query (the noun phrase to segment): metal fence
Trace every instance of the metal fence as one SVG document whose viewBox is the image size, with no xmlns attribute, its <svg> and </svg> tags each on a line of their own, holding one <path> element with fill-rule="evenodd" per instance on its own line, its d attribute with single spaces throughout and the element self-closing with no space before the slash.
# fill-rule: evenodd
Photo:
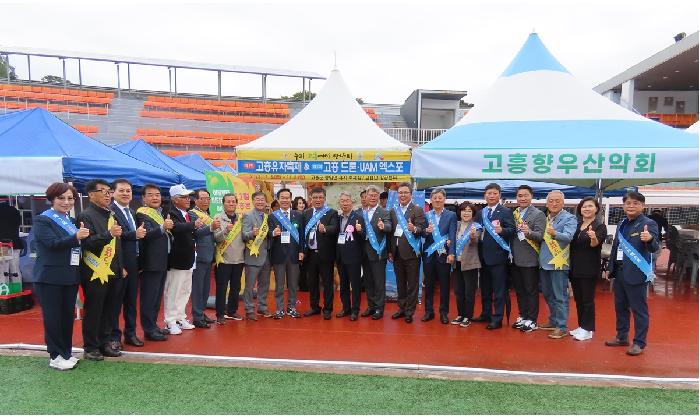
<svg viewBox="0 0 700 418">
<path fill-rule="evenodd" d="M 413 146 L 420 146 L 432 140 L 447 130 L 445 129 L 425 129 L 403 128 L 384 128 L 385 132 L 399 141 L 405 144 Z"/>
</svg>

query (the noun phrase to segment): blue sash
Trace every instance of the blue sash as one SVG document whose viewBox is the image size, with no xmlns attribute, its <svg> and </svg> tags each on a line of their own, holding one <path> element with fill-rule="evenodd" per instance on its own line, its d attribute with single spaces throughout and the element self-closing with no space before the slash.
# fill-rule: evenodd
<svg viewBox="0 0 700 418">
<path fill-rule="evenodd" d="M 371 222 L 368 216 L 368 212 L 362 209 L 363 216 L 365 223 L 366 235 L 370 243 L 370 244 L 380 258 L 383 250 L 386 244 L 386 236 L 384 236 L 382 242 L 378 243 L 376 235 L 371 224 Z"/>
<path fill-rule="evenodd" d="M 470 240 L 470 231 L 472 226 L 477 230 L 481 230 L 482 226 L 476 222 L 472 222 L 472 224 L 457 241 L 456 246 L 456 252 L 455 254 L 458 259 L 461 255 L 464 247 L 468 245 Z"/>
<path fill-rule="evenodd" d="M 65 218 L 53 209 L 49 209 L 40 214 L 47 217 L 53 221 L 70 235 L 74 235 L 78 232 L 78 228 L 67 219 L 67 215 Z"/>
<path fill-rule="evenodd" d="M 310 231 L 315 227 L 318 222 L 330 209 L 330 207 L 326 206 L 325 206 L 319 210 L 316 210 L 316 211 L 315 215 L 311 218 L 305 228 L 305 237 L 308 237 Z"/>
<path fill-rule="evenodd" d="M 439 227 L 436 216 L 434 210 L 428 212 L 429 221 L 433 224 L 433 230 L 432 235 L 434 242 L 426 251 L 426 255 L 429 256 L 437 250 L 444 247 L 448 239 L 448 235 L 440 236 Z"/>
<path fill-rule="evenodd" d="M 394 201 L 393 209 L 397 217 L 399 224 L 403 231 L 403 235 L 407 240 L 417 255 L 421 254 L 420 253 L 420 239 L 408 230 L 407 223 L 405 216 L 401 211 L 398 201 Z"/>
<path fill-rule="evenodd" d="M 488 207 L 484 207 L 482 210 L 482 214 L 483 226 L 484 228 L 492 237 L 499 245 L 499 246 L 510 254 L 511 250 L 509 246 L 502 237 L 495 232 L 491 223 L 491 221 L 488 215 Z"/>
<path fill-rule="evenodd" d="M 300 241 L 299 238 L 299 234 L 297 228 L 294 227 L 289 219 L 283 214 L 281 210 L 277 210 L 272 213 L 275 217 L 285 229 L 287 231 L 290 233 L 291 237 L 293 237 L 298 245 Z M 290 218 L 291 216 L 291 209 L 290 211 Z"/>
<path fill-rule="evenodd" d="M 652 264 L 646 260 L 624 237 L 620 229 L 618 229 L 618 245 L 622 250 L 625 255 L 632 261 L 634 265 L 640 269 L 647 277 L 647 282 L 651 282 L 654 276 Z"/>
</svg>

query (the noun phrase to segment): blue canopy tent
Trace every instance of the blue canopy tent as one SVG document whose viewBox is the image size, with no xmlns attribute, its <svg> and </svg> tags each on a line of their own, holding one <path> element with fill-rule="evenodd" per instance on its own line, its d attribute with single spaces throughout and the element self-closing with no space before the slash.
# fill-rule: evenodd
<svg viewBox="0 0 700 418">
<path fill-rule="evenodd" d="M 196 153 L 187 154 L 174 157 L 174 159 L 192 168 L 193 169 L 202 173 L 205 173 L 205 171 L 222 171 L 231 172 L 235 174 L 237 173 L 234 169 L 227 165 L 217 167 L 210 163 L 200 155 Z"/>
<path fill-rule="evenodd" d="M 164 154 L 141 139 L 139 139 L 115 146 L 116 149 L 139 160 L 157 167 L 161 169 L 172 173 L 177 176 L 178 182 L 183 184 L 190 189 L 204 188 L 206 186 L 205 177 L 202 172 L 196 170 Z"/>
<path fill-rule="evenodd" d="M 448 199 L 482 199 L 484 194 L 484 189 L 486 185 L 493 182 L 497 183 L 501 186 L 503 198 L 515 198 L 517 188 L 521 185 L 527 185 L 533 188 L 533 197 L 536 199 L 544 199 L 551 190 L 561 190 L 567 198 L 579 199 L 588 196 L 596 196 L 596 189 L 576 186 L 553 183 L 524 180 L 484 180 L 452 184 L 441 186 L 445 191 Z M 623 196 L 627 189 L 605 190 L 603 195 L 607 197 Z M 433 188 L 428 188 L 425 192 L 427 198 Z"/>
<path fill-rule="evenodd" d="M 101 178 L 111 182 L 118 178 L 128 178 L 137 188 L 149 182 L 165 187 L 179 182 L 177 176 L 172 173 L 143 162 L 112 148 L 79 132 L 44 109 L 37 108 L 29 110 L 15 112 L 0 116 L 0 156 L 13 158 L 58 157 L 62 159 L 64 181 L 71 181 L 80 191 L 87 180 Z"/>
</svg>

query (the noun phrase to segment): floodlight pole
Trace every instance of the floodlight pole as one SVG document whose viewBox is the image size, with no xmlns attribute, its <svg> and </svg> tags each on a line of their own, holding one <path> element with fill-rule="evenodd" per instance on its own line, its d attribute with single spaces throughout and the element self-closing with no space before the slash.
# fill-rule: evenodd
<svg viewBox="0 0 700 418">
<path fill-rule="evenodd" d="M 222 74 L 221 70 L 217 70 L 217 74 L 218 94 L 218 99 L 219 103 L 221 101 L 222 89 Z"/>
<path fill-rule="evenodd" d="M 169 96 L 173 97 L 172 96 L 172 72 L 171 67 L 166 67 L 168 68 L 169 82 Z"/>
<path fill-rule="evenodd" d="M 117 82 L 117 97 L 119 98 L 121 97 L 120 78 L 120 66 L 119 62 L 116 62 Z"/>
<path fill-rule="evenodd" d="M 65 58 L 61 58 L 62 63 L 63 79 L 63 84 L 64 88 L 67 88 L 66 73 L 66 67 Z M 8 66 L 8 75 L 9 73 L 9 64 Z M 9 79 L 9 76 L 8 77 Z"/>
<path fill-rule="evenodd" d="M 130 75 L 130 65 L 131 64 L 127 63 L 127 83 L 128 91 L 131 92 Z"/>
<path fill-rule="evenodd" d="M 78 58 L 78 68 L 79 84 L 82 88 L 82 75 L 81 64 L 81 60 L 82 59 Z"/>
<path fill-rule="evenodd" d="M 173 67 L 174 81 L 174 95 L 177 96 L 177 67 Z"/>
<path fill-rule="evenodd" d="M 30 56 L 31 55 L 27 54 L 27 59 L 28 75 L 28 79 L 31 83 L 31 67 Z"/>
<path fill-rule="evenodd" d="M 262 101 L 263 103 L 267 103 L 267 95 L 266 90 L 267 80 L 267 76 L 268 75 L 264 74 L 262 76 Z"/>
<path fill-rule="evenodd" d="M 303 76 L 302 78 L 302 103 L 305 104 L 306 102 L 306 80 Z"/>
</svg>

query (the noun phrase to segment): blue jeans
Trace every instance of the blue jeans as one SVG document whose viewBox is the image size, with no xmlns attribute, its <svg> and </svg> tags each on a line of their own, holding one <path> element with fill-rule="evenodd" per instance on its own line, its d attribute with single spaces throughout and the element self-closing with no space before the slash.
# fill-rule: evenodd
<svg viewBox="0 0 700 418">
<path fill-rule="evenodd" d="M 548 270 L 540 269 L 540 280 L 542 291 L 550 312 L 549 323 L 564 331 L 567 331 L 567 324 L 569 305 L 568 287 L 569 281 L 568 276 L 569 272 L 566 270 Z"/>
</svg>

